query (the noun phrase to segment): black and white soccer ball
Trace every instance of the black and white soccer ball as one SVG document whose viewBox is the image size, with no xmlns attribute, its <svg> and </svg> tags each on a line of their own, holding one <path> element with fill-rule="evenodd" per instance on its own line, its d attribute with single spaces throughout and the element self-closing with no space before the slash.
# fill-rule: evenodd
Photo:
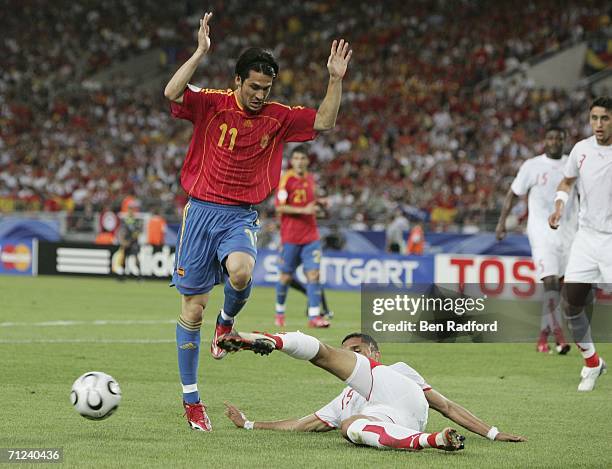
<svg viewBox="0 0 612 469">
<path fill-rule="evenodd" d="M 106 418 L 113 414 L 118 407 L 121 400 L 121 390 L 116 380 L 111 376 L 105 373 L 96 371 L 92 371 L 84 374 L 75 381 L 72 387 L 70 395 L 71 402 L 77 412 L 85 418 L 93 420 L 101 420 Z"/>
</svg>

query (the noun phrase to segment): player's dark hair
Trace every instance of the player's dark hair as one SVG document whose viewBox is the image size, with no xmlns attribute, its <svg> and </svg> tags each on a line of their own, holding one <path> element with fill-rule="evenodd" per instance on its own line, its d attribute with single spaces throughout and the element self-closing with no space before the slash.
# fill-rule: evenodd
<svg viewBox="0 0 612 469">
<path fill-rule="evenodd" d="M 602 107 L 606 109 L 608 111 L 612 111 L 612 97 L 608 96 L 602 96 L 595 98 L 591 104 L 589 110 L 591 110 L 595 107 Z"/>
<path fill-rule="evenodd" d="M 344 338 L 341 343 L 343 344 L 348 340 L 354 338 L 359 338 L 364 342 L 368 344 L 374 351 L 379 351 L 379 347 L 378 344 L 374 338 L 367 334 L 359 333 L 351 333 Z"/>
<path fill-rule="evenodd" d="M 291 150 L 291 156 L 295 153 L 302 153 L 306 155 L 310 154 L 309 153 L 309 148 L 307 145 L 303 144 L 302 144 L 295 147 Z"/>
<path fill-rule="evenodd" d="M 560 126 L 556 124 L 552 124 L 552 125 L 547 126 L 545 130 L 545 134 L 549 132 L 554 131 L 558 132 L 565 136 L 566 134 L 566 130 Z"/>
<path fill-rule="evenodd" d="M 274 78 L 278 75 L 279 66 L 270 50 L 254 47 L 246 50 L 241 54 L 236 63 L 235 70 L 235 75 L 239 76 L 243 82 L 247 79 L 251 70 L 267 75 Z"/>
</svg>

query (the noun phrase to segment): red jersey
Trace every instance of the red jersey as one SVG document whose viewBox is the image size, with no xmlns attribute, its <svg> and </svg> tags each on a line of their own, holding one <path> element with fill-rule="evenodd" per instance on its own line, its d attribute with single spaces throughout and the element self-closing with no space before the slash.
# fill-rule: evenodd
<svg viewBox="0 0 612 469">
<path fill-rule="evenodd" d="M 308 108 L 287 106 L 273 102 L 267 102 L 258 113 L 248 113 L 239 105 L 233 90 L 202 89 L 189 85 L 184 91 L 182 104 L 171 103 L 172 116 L 192 121 L 194 129 L 189 149 L 181 171 L 181 185 L 189 195 L 205 201 L 228 205 L 257 204 L 263 201 L 278 185 L 281 170 L 283 143 L 289 141 L 301 142 L 311 140 L 315 137 L 314 123 L 316 110 Z"/>
<path fill-rule="evenodd" d="M 315 200 L 315 185 L 313 175 L 307 172 L 303 177 L 298 176 L 293 170 L 289 170 L 283 176 L 278 189 L 276 200 L 276 205 L 283 205 L 285 204 L 296 207 L 302 207 L 307 205 Z M 290 214 L 282 213 L 280 217 L 280 234 L 282 243 L 305 244 L 315 241 L 319 239 L 319 234 L 315 215 L 295 214 Z"/>
</svg>

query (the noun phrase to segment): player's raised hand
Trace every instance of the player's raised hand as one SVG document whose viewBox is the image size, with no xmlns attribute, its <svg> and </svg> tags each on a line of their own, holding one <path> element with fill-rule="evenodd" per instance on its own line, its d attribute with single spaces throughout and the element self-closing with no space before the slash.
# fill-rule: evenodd
<svg viewBox="0 0 612 469">
<path fill-rule="evenodd" d="M 499 432 L 495 437 L 495 441 L 516 442 L 524 442 L 528 440 L 524 437 L 519 435 L 515 435 L 503 432 Z"/>
<path fill-rule="evenodd" d="M 246 416 L 237 408 L 229 402 L 225 401 L 224 403 L 225 407 L 225 414 L 237 427 L 242 428 L 247 420 Z"/>
<path fill-rule="evenodd" d="M 199 20 L 198 41 L 198 48 L 201 52 L 206 53 L 210 48 L 211 43 L 210 38 L 210 29 L 208 23 L 211 18 L 212 18 L 213 12 L 204 13 L 204 17 Z"/>
<path fill-rule="evenodd" d="M 332 42 L 331 51 L 327 64 L 328 72 L 332 78 L 342 79 L 346 72 L 348 64 L 352 55 L 352 50 L 349 49 L 349 43 L 342 39 L 339 41 L 335 40 Z"/>
</svg>

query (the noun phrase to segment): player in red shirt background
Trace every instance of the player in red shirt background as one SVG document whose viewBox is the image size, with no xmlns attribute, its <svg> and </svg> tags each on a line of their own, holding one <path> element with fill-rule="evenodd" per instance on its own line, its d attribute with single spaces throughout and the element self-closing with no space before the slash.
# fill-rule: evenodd
<svg viewBox="0 0 612 469">
<path fill-rule="evenodd" d="M 322 252 L 320 238 L 316 218 L 322 209 L 322 202 L 316 198 L 316 185 L 312 174 L 307 171 L 309 162 L 307 149 L 303 144 L 291 150 L 290 169 L 283 175 L 277 192 L 276 203 L 276 211 L 280 216 L 281 250 L 279 256 L 279 265 L 280 275 L 276 287 L 276 310 L 275 325 L 283 328 L 285 324 L 285 303 L 288 289 L 298 265 L 302 264 L 307 278 L 306 290 L 308 301 L 308 327 L 322 328 L 329 327 L 329 323 L 320 313 L 322 290 L 320 283 L 320 264 Z"/>
<path fill-rule="evenodd" d="M 224 303 L 217 320 L 210 351 L 215 359 L 223 358 L 226 352 L 218 347 L 216 339 L 232 330 L 234 319 L 248 299 L 252 284 L 251 279 L 256 257 L 256 235 L 259 229 L 258 214 L 251 206 L 263 201 L 278 185 L 284 142 L 312 140 L 318 132 L 334 128 L 341 100 L 342 83 L 352 52 L 344 40 L 333 41 L 327 66 L 330 77 L 326 94 L 318 110 L 288 106 L 266 100 L 280 68 L 271 52 L 258 48 L 249 48 L 241 54 L 235 66 L 235 90 L 200 89 L 187 83 L 211 47 L 209 22 L 213 13 L 206 13 L 200 21 L 197 49 L 168 82 L 164 94 L 171 102 L 172 116 L 192 121 L 194 127 L 190 145 L 181 173 L 181 185 L 190 197 L 183 213 L 183 221 L 177 243 L 173 283 L 182 295 L 182 307 L 176 330 L 179 369 L 183 392 L 183 401 L 188 423 L 193 430 L 210 431 L 211 425 L 197 388 L 200 335 L 203 312 L 214 284 L 224 282 Z"/>
</svg>

